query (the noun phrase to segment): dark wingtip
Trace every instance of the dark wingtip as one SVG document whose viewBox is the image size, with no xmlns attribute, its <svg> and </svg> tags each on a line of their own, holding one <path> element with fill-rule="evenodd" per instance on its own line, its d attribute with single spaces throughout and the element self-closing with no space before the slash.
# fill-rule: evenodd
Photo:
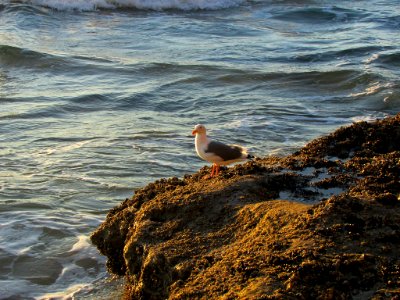
<svg viewBox="0 0 400 300">
<path fill-rule="evenodd" d="M 246 158 L 251 160 L 255 158 L 255 156 L 248 154 Z"/>
</svg>

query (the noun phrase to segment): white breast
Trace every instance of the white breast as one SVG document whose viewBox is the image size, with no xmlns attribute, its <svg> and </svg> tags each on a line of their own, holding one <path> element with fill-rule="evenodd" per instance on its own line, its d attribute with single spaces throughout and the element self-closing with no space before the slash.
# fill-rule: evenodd
<svg viewBox="0 0 400 300">
<path fill-rule="evenodd" d="M 207 161 L 213 163 L 217 163 L 222 161 L 222 159 L 218 156 L 214 154 L 209 152 L 204 152 L 207 148 L 210 141 L 207 136 L 199 134 L 197 134 L 195 140 L 195 146 L 198 156 Z"/>
</svg>

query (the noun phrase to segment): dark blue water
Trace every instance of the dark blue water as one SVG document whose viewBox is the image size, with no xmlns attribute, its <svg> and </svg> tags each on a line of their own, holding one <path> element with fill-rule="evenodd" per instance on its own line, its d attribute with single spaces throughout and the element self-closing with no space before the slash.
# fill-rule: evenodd
<svg viewBox="0 0 400 300">
<path fill-rule="evenodd" d="M 205 164 L 195 154 L 191 130 L 196 123 L 205 123 L 211 135 L 222 141 L 243 144 L 258 156 L 289 153 L 314 138 L 355 121 L 379 118 L 400 112 L 400 6 L 398 1 L 255 1 L 225 0 L 154 1 L 60 0 L 0 1 L 0 299 L 12 296 L 44 298 L 71 296 L 82 290 L 90 291 L 94 283 L 106 276 L 104 260 L 90 244 L 88 236 L 105 217 L 107 210 L 131 195 L 133 190 L 161 177 L 182 176 L 196 171 Z"/>
</svg>

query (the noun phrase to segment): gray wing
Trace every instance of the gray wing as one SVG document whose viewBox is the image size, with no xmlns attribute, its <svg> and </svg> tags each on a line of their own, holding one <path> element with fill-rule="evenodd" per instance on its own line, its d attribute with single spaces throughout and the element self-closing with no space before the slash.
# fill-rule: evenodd
<svg viewBox="0 0 400 300">
<path fill-rule="evenodd" d="M 233 160 L 238 159 L 242 156 L 242 148 L 238 146 L 232 145 L 227 145 L 223 143 L 215 141 L 211 141 L 205 151 L 207 153 L 213 153 L 220 157 L 225 161 Z"/>
</svg>

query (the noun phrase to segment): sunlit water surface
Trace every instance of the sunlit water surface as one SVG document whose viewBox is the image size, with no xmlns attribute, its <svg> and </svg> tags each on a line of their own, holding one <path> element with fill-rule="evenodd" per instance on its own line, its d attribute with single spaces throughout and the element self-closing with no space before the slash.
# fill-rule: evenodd
<svg viewBox="0 0 400 300">
<path fill-rule="evenodd" d="M 0 298 L 26 299 L 88 295 L 106 277 L 105 260 L 90 243 L 88 236 L 104 219 L 108 210 L 132 194 L 133 190 L 159 178 L 177 176 L 195 172 L 205 164 L 195 155 L 191 130 L 196 123 L 203 123 L 210 129 L 209 133 L 222 141 L 247 145 L 256 156 L 289 153 L 314 138 L 355 121 L 379 118 L 399 112 L 400 38 L 400 7 L 397 1 L 262 1 L 218 0 L 162 1 L 52 0 L 0 1 Z"/>
</svg>

